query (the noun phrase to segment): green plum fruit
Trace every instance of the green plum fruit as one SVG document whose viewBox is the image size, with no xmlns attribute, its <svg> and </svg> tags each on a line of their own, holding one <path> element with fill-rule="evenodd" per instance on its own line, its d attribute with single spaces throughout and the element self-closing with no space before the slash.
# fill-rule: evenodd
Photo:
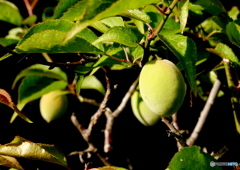
<svg viewBox="0 0 240 170">
<path fill-rule="evenodd" d="M 131 97 L 131 102 L 132 110 L 135 116 L 139 121 L 141 123 L 146 126 L 152 126 L 156 124 L 160 119 L 161 117 L 158 115 L 152 112 L 147 106 L 140 95 L 140 93 L 139 91 L 135 91 Z"/>
<path fill-rule="evenodd" d="M 42 96 L 40 100 L 40 112 L 44 120 L 49 123 L 50 122 L 62 116 L 66 111 L 68 106 L 68 102 L 66 94 L 63 94 L 63 91 L 59 90 L 54 90 Z"/>
<path fill-rule="evenodd" d="M 153 112 L 162 117 L 168 117 L 175 113 L 181 106 L 185 97 L 186 93 L 186 87 L 184 79 L 180 71 L 175 64 L 168 60 L 153 60 L 146 63 L 143 67 L 140 73 L 139 83 L 139 87 L 141 95 L 143 100 L 150 109 Z"/>
</svg>

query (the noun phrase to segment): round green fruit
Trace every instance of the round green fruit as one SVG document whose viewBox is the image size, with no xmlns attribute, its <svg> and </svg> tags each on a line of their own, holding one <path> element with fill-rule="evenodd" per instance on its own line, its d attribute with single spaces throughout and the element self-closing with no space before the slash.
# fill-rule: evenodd
<svg viewBox="0 0 240 170">
<path fill-rule="evenodd" d="M 183 76 L 180 71 L 175 64 L 168 60 L 154 60 L 146 63 L 142 69 L 140 74 L 139 85 L 141 95 L 143 100 L 150 109 L 153 112 L 162 117 L 167 117 L 173 114 L 179 109 L 182 104 L 185 97 L 186 91 L 186 87 Z"/>
<path fill-rule="evenodd" d="M 60 117 L 66 112 L 68 104 L 68 102 L 66 94 L 63 94 L 63 91 L 59 90 L 54 90 L 56 91 L 52 91 L 42 96 L 40 100 L 40 112 L 44 120 L 48 122 L 48 123 Z"/>
<path fill-rule="evenodd" d="M 156 124 L 160 119 L 160 116 L 152 112 L 147 106 L 140 95 L 139 91 L 135 91 L 131 97 L 131 104 L 133 112 L 135 116 L 143 125 L 148 126 L 152 126 Z"/>
</svg>

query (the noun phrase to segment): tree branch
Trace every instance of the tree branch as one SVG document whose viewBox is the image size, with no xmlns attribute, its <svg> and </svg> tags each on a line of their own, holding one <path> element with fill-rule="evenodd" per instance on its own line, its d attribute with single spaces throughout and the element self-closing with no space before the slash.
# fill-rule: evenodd
<svg viewBox="0 0 240 170">
<path fill-rule="evenodd" d="M 218 79 L 217 79 L 214 84 L 210 92 L 210 94 L 204 107 L 201 113 L 200 112 L 200 116 L 196 125 L 191 135 L 187 140 L 187 144 L 190 146 L 193 145 L 196 140 L 197 139 L 200 132 L 201 131 L 204 124 L 208 115 L 210 109 L 214 102 L 214 100 L 216 97 L 216 96 L 218 93 L 221 83 Z"/>
</svg>

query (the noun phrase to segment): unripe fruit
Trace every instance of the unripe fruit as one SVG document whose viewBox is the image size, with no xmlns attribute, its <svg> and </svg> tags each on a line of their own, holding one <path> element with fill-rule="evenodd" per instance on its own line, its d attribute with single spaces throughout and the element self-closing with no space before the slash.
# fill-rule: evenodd
<svg viewBox="0 0 240 170">
<path fill-rule="evenodd" d="M 45 120 L 49 123 L 50 122 L 60 117 L 66 112 L 68 104 L 68 102 L 66 94 L 62 94 L 62 91 L 60 90 L 54 90 L 56 91 L 52 91 L 42 96 L 40 100 L 40 111 L 43 118 Z"/>
<path fill-rule="evenodd" d="M 184 79 L 180 71 L 175 65 L 175 64 L 168 60 L 153 60 L 155 61 L 150 61 L 145 64 L 140 74 L 139 85 L 141 95 L 143 99 L 146 104 L 153 112 L 162 117 L 166 117 L 170 116 L 176 112 L 181 106 L 185 96 L 186 92 L 186 88 L 185 84 Z"/>
<path fill-rule="evenodd" d="M 156 124 L 160 119 L 160 116 L 152 112 L 147 106 L 141 97 L 139 91 L 135 91 L 131 97 L 131 104 L 133 112 L 135 116 L 143 125 L 148 126 L 152 126 Z"/>
</svg>

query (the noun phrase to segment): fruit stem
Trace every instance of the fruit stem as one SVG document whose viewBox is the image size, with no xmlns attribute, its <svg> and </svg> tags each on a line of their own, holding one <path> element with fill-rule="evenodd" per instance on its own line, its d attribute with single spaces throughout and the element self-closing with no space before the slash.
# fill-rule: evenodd
<svg viewBox="0 0 240 170">
<path fill-rule="evenodd" d="M 180 146 L 179 150 L 180 149 L 184 147 L 187 147 L 188 146 L 185 139 L 184 138 L 180 132 L 175 128 L 173 124 L 168 121 L 167 118 L 163 117 L 162 118 L 162 122 L 163 122 L 167 125 L 170 130 L 170 135 L 174 136 L 177 141 L 180 145 Z"/>
</svg>

